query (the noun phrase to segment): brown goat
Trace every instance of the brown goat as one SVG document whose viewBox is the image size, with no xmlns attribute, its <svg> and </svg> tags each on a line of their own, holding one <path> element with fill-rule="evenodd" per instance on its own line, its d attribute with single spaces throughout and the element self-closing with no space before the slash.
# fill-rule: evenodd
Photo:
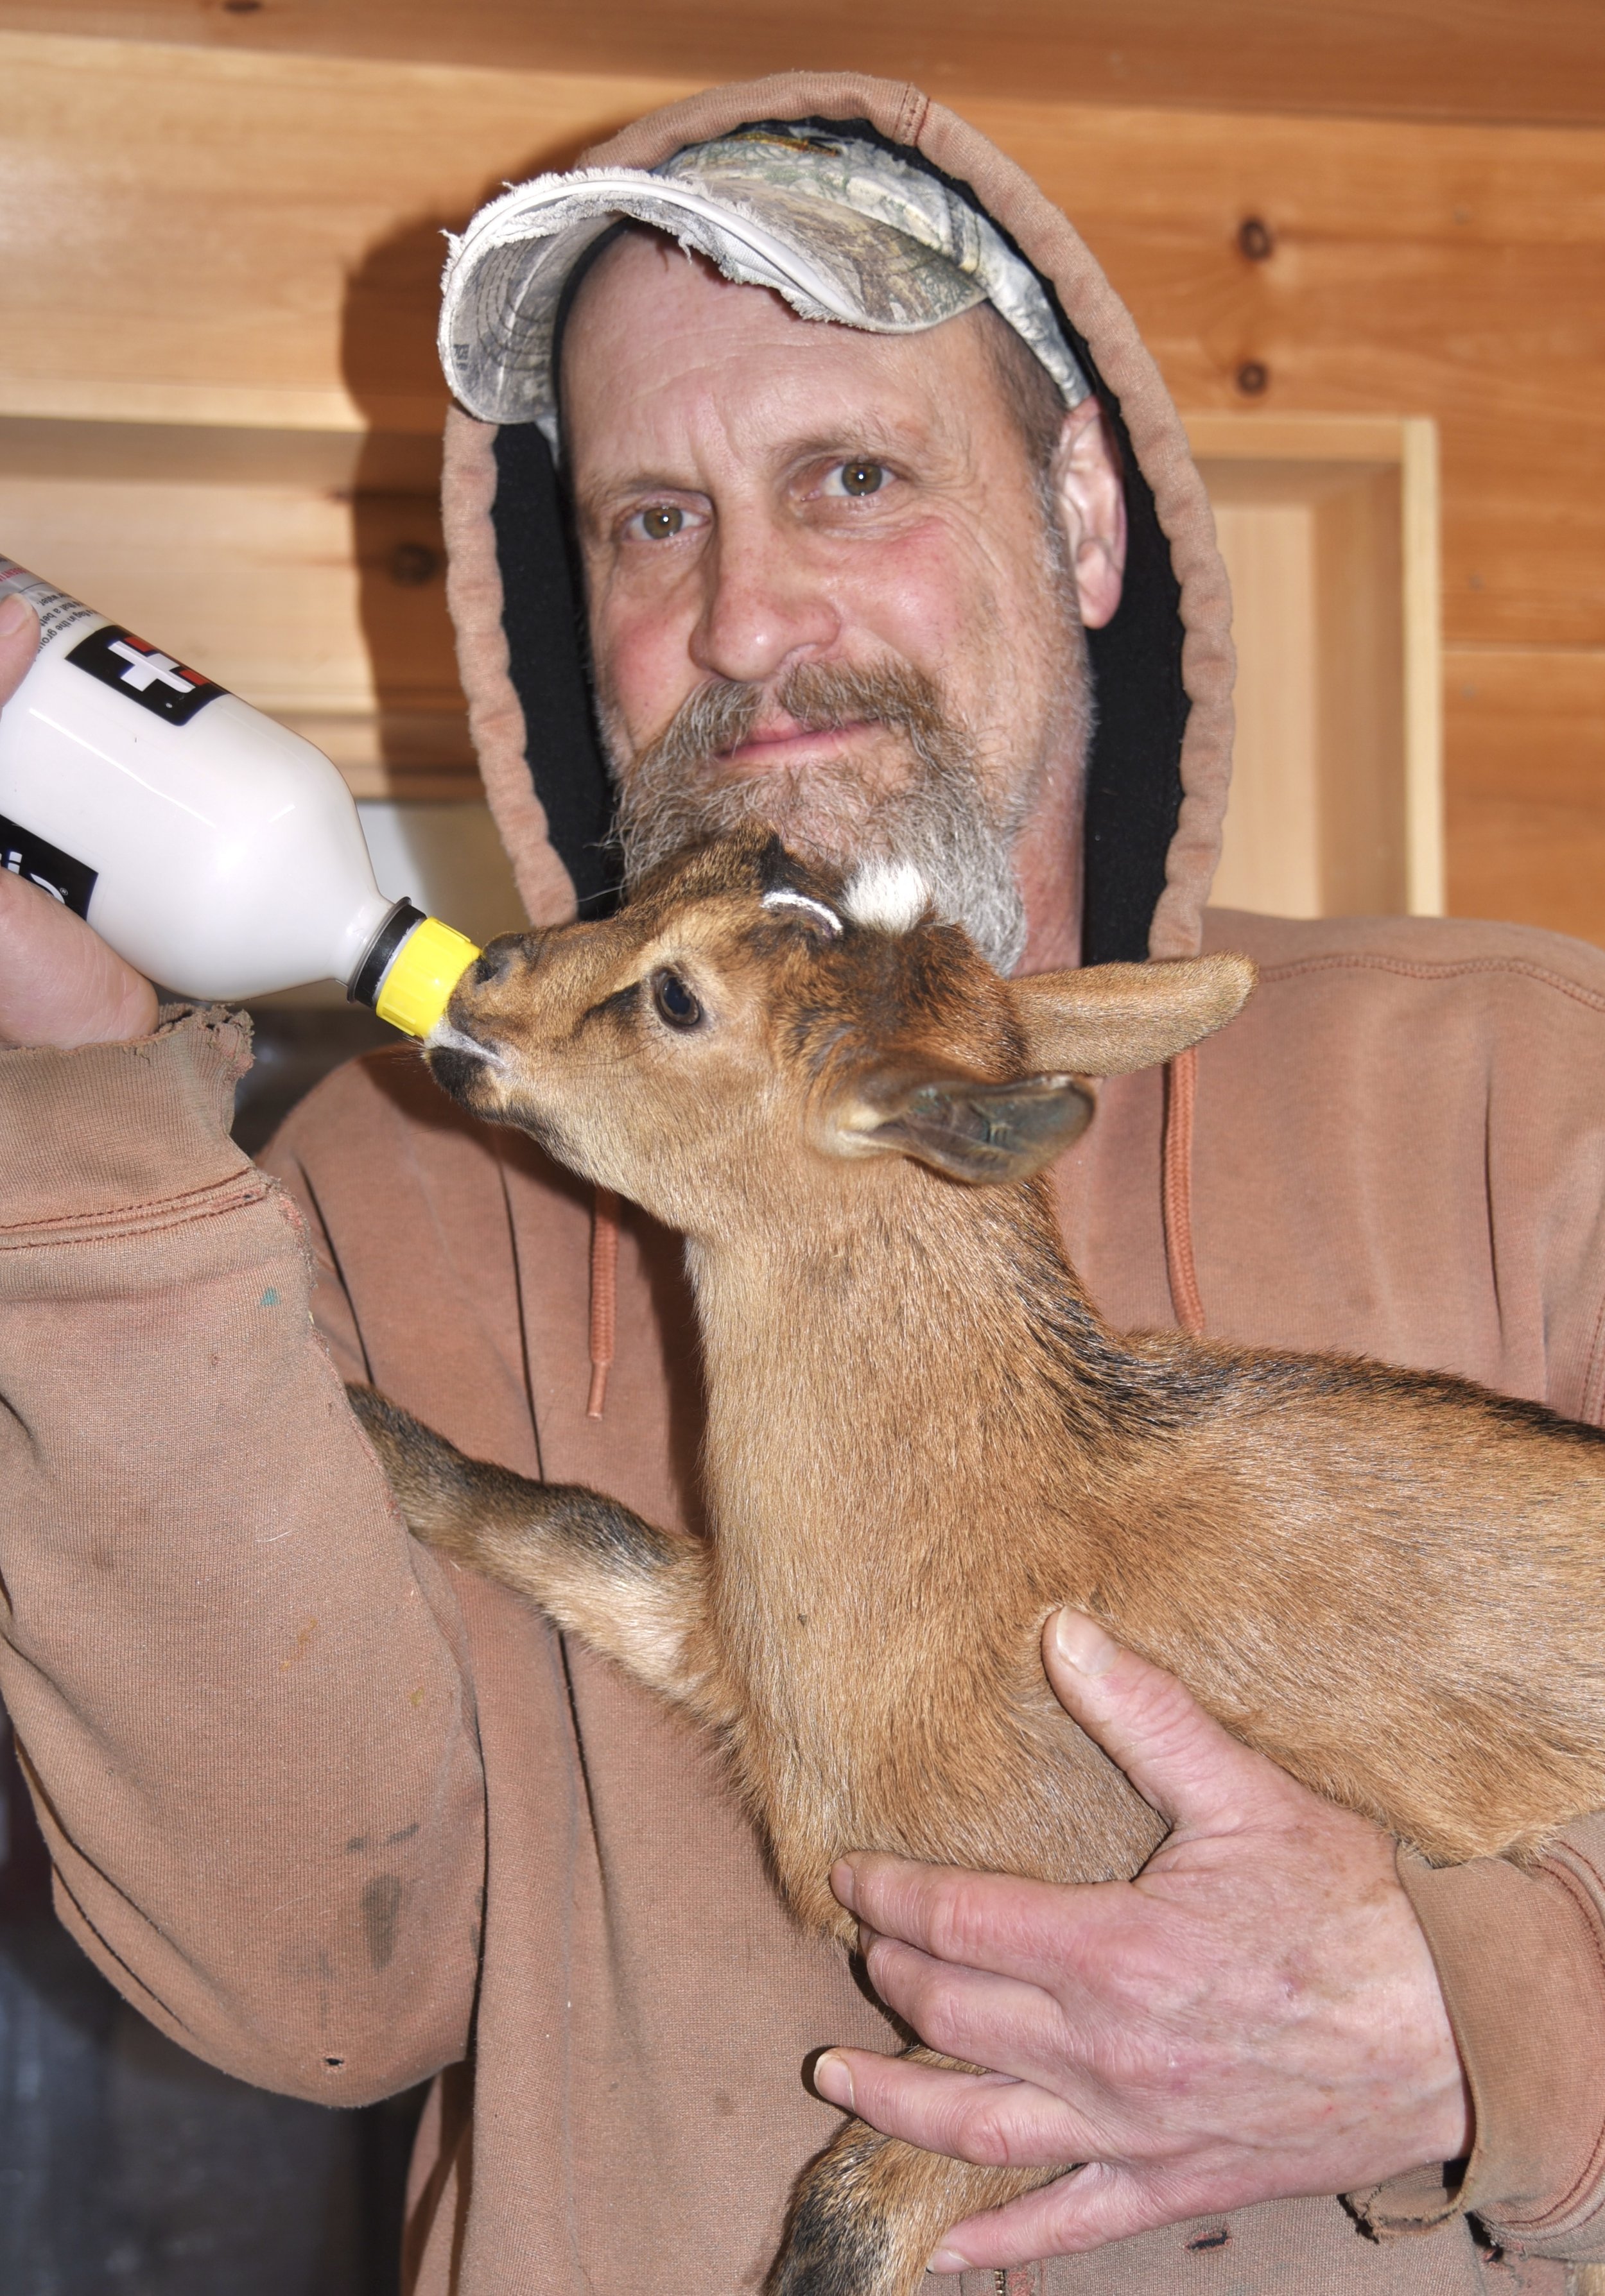
<svg viewBox="0 0 1605 2296">
<path fill-rule="evenodd" d="M 1161 1820 L 1054 1702 L 1038 1654 L 1045 1616 L 1069 1602 L 1182 1679 L 1225 1726 L 1313 1787 L 1444 1860 L 1529 1854 L 1560 1823 L 1605 1801 L 1605 1692 L 1597 1613 L 1605 1538 L 1605 1436 L 1453 1378 L 1107 1327 L 1064 1259 L 1042 1168 L 1093 1112 L 1082 1078 L 1160 1062 L 1231 1018 L 1253 986 L 1253 967 L 1232 955 L 1000 980 L 957 930 L 931 920 L 910 873 L 868 872 L 849 885 L 751 837 L 671 864 L 613 920 L 498 940 L 463 980 L 428 1054 L 437 1079 L 477 1114 L 524 1128 L 564 1162 L 685 1233 L 706 1354 L 708 1541 L 658 1531 L 609 1499 L 475 1464 L 366 1390 L 352 1397 L 416 1534 L 498 1578 L 721 1735 L 796 1915 L 852 1945 L 855 1928 L 827 1886 L 833 1859 L 859 1848 L 1065 1882 L 1132 1875 L 1156 1848 Z M 945 2228 L 1057 2173 L 967 2167 L 849 2124 L 802 2179 L 772 2287 L 785 2296 L 910 2296 Z"/>
</svg>

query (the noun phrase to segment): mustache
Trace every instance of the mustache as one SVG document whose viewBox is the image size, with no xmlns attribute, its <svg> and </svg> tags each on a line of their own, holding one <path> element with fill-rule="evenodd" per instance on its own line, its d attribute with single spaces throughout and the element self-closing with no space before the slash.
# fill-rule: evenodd
<svg viewBox="0 0 1605 2296">
<path fill-rule="evenodd" d="M 794 664 L 773 688 L 756 682 L 714 680 L 697 687 L 682 701 L 663 730 L 644 749 L 630 771 L 629 780 L 660 783 L 665 775 L 696 774 L 745 742 L 767 709 L 776 705 L 807 732 L 830 732 L 860 723 L 880 723 L 904 734 L 921 760 L 952 737 L 951 724 L 940 693 L 929 676 L 906 662 L 888 661 L 865 666 L 808 662 Z"/>
</svg>

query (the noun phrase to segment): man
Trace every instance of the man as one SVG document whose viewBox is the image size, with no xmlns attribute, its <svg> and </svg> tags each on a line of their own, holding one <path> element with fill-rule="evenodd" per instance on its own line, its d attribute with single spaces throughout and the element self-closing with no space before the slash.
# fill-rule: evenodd
<svg viewBox="0 0 1605 2296">
<path fill-rule="evenodd" d="M 1601 2253 L 1602 1826 L 1580 1824 L 1532 1875 L 1495 1862 L 1436 1877 L 1224 1737 L 1175 1686 L 1067 1616 L 1043 1649 L 1056 1693 L 1173 1824 L 1140 1881 L 1068 1892 L 856 1857 L 835 1884 L 864 1924 L 872 1986 L 922 2034 L 997 2073 L 944 2077 L 888 2062 L 893 2033 L 834 1956 L 789 1931 L 705 1748 L 506 1595 L 408 1548 L 304 1314 L 308 1286 L 287 1199 L 230 1151 L 219 1120 L 238 1042 L 218 1019 L 152 1026 L 149 990 L 29 888 L 1 883 L 6 1111 L 4 1683 L 75 1934 L 164 2030 L 238 2073 L 333 2103 L 360 2101 L 442 2066 L 415 2176 L 411 2272 L 431 2292 L 758 2285 L 794 2176 L 848 2103 L 879 2125 L 963 2154 L 1090 2164 L 996 2217 L 953 2228 L 933 2264 L 990 2292 L 996 2268 L 1054 2257 L 1032 2286 L 1168 2290 L 1219 2256 L 1244 2290 L 1561 2288 L 1565 2259 Z M 802 76 L 702 96 L 617 138 L 601 175 L 521 188 L 478 219 L 452 261 L 441 336 L 457 389 L 446 503 L 462 661 L 490 792 L 536 916 L 601 892 L 604 793 L 566 594 L 549 439 L 572 504 L 598 709 L 631 858 L 754 812 L 811 850 L 910 852 L 1000 964 L 1194 947 L 1225 786 L 1226 598 L 1201 493 L 1157 377 L 1084 250 L 1019 174 L 954 119 L 884 83 Z M 1605 1029 L 1605 963 L 1541 934 L 1404 922 L 1292 927 L 1237 918 L 1210 931 L 1261 955 L 1265 983 L 1245 1018 L 1205 1050 L 1193 1078 L 1117 1079 L 1056 1177 L 1072 1253 L 1116 1322 L 1165 1323 L 1439 1364 L 1599 1416 L 1602 1153 L 1591 1083 Z M 606 1217 L 523 1137 L 476 1129 L 399 1052 L 341 1073 L 292 1120 L 275 1154 L 318 1255 L 314 1313 L 340 1371 L 370 1379 L 474 1453 L 608 1490 L 660 1521 L 695 1511 L 696 1363 L 674 1242 L 626 1213 L 612 1275 Z"/>
</svg>

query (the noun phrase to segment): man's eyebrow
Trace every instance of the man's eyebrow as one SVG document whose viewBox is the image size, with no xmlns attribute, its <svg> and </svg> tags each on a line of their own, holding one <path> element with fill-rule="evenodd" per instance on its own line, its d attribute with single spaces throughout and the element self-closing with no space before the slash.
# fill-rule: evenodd
<svg viewBox="0 0 1605 2296">
<path fill-rule="evenodd" d="M 893 418 L 877 415 L 855 426 L 835 427 L 797 438 L 777 449 L 775 459 L 780 466 L 883 448 L 897 449 L 928 443 L 929 435 L 926 428 Z"/>
</svg>

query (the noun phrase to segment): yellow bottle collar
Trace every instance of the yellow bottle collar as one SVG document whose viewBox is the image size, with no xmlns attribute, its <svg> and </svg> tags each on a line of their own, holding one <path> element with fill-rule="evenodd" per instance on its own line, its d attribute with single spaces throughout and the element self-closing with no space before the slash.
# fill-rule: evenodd
<svg viewBox="0 0 1605 2296">
<path fill-rule="evenodd" d="M 423 1038 L 442 1017 L 456 985 L 465 970 L 482 952 L 471 940 L 435 918 L 424 917 L 403 940 L 385 973 L 373 1002 L 378 1016 L 409 1036 Z"/>
</svg>

